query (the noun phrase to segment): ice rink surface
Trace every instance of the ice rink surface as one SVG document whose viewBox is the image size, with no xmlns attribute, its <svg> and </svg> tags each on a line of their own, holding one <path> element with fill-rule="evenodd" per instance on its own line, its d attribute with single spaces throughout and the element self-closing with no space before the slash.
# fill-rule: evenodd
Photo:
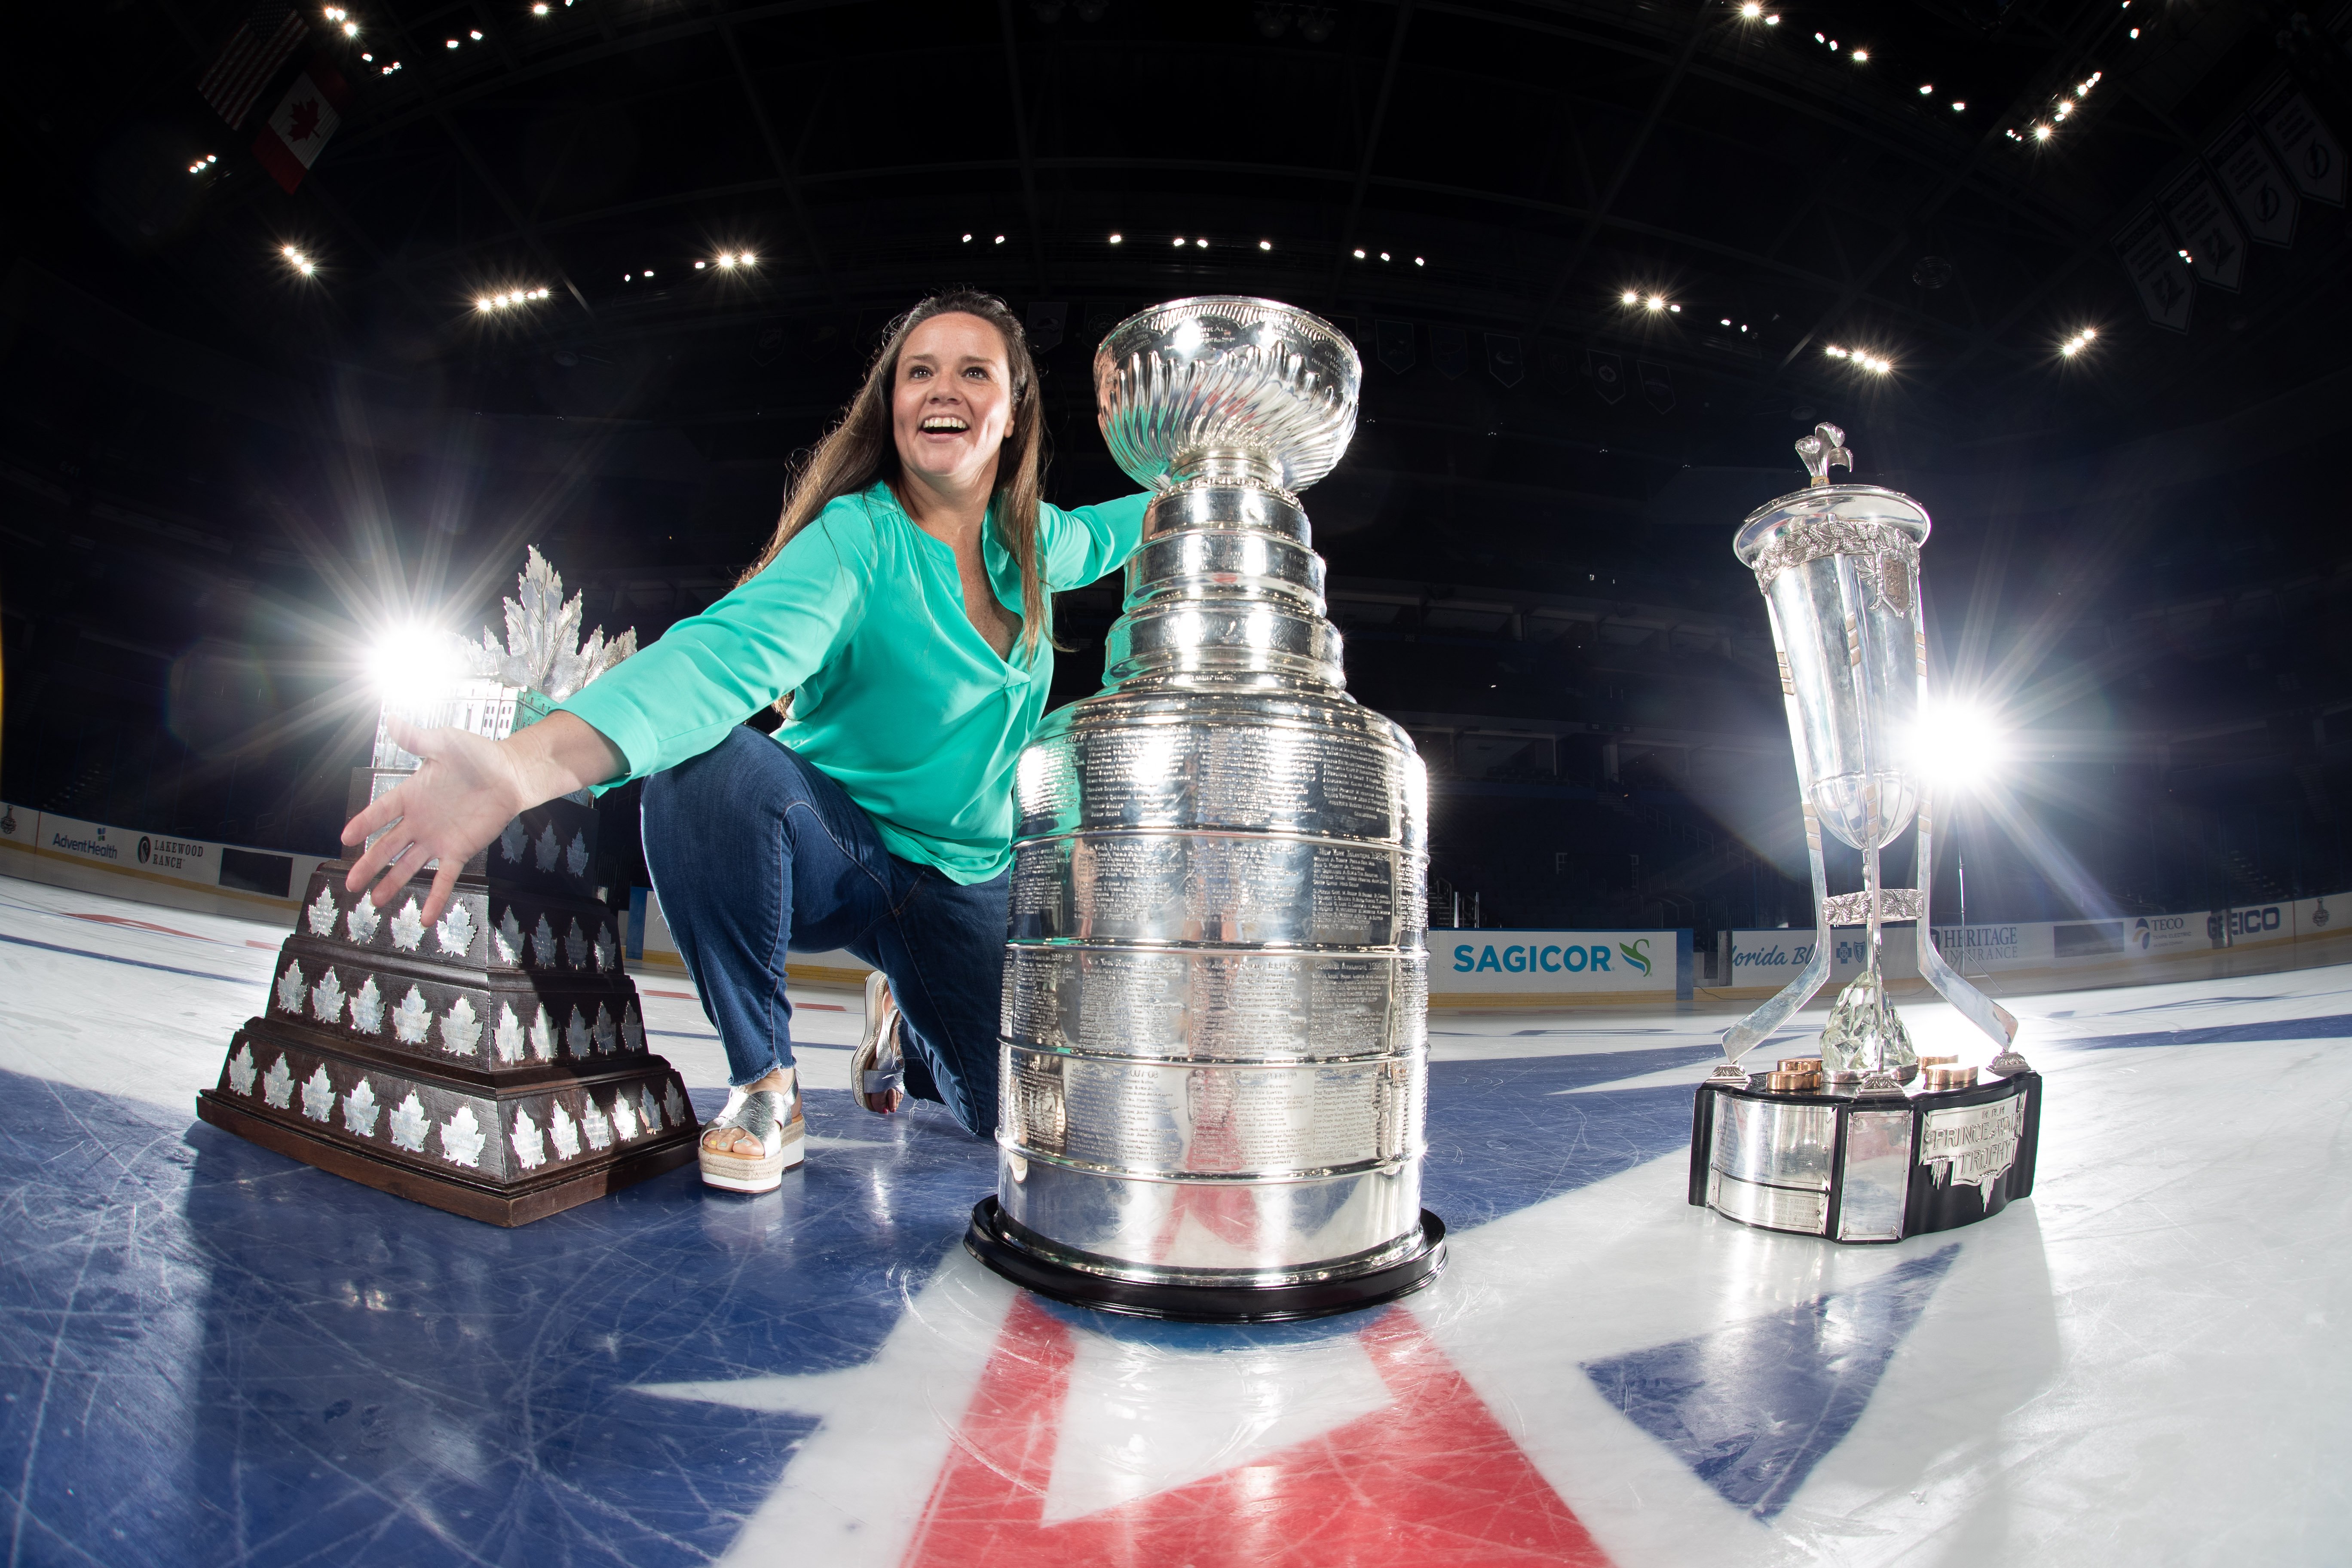
<svg viewBox="0 0 2352 1568">
<path fill-rule="evenodd" d="M 1112 1320 L 1027 1299 L 968 1259 L 958 1239 L 994 1163 L 930 1107 L 879 1120 L 845 1094 L 856 994 L 798 997 L 813 1133 L 808 1164 L 764 1198 L 705 1195 L 691 1167 L 518 1231 L 470 1223 L 320 1173 L 196 1121 L 193 1097 L 215 1079 L 231 1031 L 262 1005 L 281 929 L 0 879 L 0 1531 L 14 1564 L 787 1564 L 1458 1565 L 2342 1563 L 2350 1537 L 2352 968 L 2008 999 L 2047 1091 L 2036 1194 L 1980 1226 L 1874 1248 L 1751 1232 L 1684 1203 L 1690 1099 L 1728 1016 L 1684 1012 L 1434 1015 L 1425 1202 L 1452 1226 L 1452 1263 L 1436 1287 L 1386 1310 L 1277 1329 L 1215 1330 Z M 709 1114 L 725 1079 L 719 1047 L 683 981 L 642 975 L 649 1026 Z M 1987 1055 L 1945 1006 L 1906 1005 L 1920 1047 Z"/>
</svg>

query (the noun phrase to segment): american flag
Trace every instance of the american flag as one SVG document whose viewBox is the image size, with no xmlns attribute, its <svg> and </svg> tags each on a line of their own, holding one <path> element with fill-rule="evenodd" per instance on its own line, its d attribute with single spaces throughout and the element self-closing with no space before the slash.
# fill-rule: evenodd
<svg viewBox="0 0 2352 1568">
<path fill-rule="evenodd" d="M 290 5 L 263 0 L 240 25 L 198 84 L 199 94 L 234 128 L 239 128 L 262 89 L 309 34 L 308 26 Z"/>
</svg>

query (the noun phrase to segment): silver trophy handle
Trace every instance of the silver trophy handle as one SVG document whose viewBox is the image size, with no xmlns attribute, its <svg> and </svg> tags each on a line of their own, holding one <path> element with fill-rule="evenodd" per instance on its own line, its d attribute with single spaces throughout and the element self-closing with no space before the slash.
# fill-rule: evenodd
<svg viewBox="0 0 2352 1568">
<path fill-rule="evenodd" d="M 2008 1077 L 2030 1069 L 2028 1062 L 2012 1047 L 2019 1026 L 2016 1017 L 1969 984 L 1942 958 L 1932 931 L 1931 903 L 1934 871 L 1933 808 L 1935 803 L 1932 784 L 1922 782 L 1916 816 L 1919 915 L 1916 930 L 1917 963 L 1921 974 L 1937 993 L 1994 1041 L 2000 1048 L 1989 1069 Z M 1927 710 L 1927 663 L 1923 616 L 1915 620 L 1920 711 Z M 1914 595 L 1921 593 L 1915 581 Z"/>
<path fill-rule="evenodd" d="M 1779 1028 L 1788 1018 L 1813 997 L 1826 982 L 1831 971 L 1831 928 L 1828 923 L 1828 895 L 1820 824 L 1812 804 L 1807 800 L 1802 806 L 1817 919 L 1816 939 L 1810 960 L 1790 983 L 1729 1029 L 1723 1041 L 1727 1060 L 1710 1074 L 1712 1079 L 1739 1079 L 1744 1082 L 1748 1075 L 1736 1067 L 1739 1058 Z"/>
</svg>

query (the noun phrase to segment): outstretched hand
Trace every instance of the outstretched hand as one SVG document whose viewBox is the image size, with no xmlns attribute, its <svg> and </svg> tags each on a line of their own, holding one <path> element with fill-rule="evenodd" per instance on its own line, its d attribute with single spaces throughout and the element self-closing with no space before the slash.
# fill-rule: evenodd
<svg viewBox="0 0 2352 1568">
<path fill-rule="evenodd" d="M 379 909 L 389 907 L 418 867 L 437 858 L 438 864 L 421 917 L 428 926 L 440 920 L 466 863 L 499 835 L 515 815 L 546 796 L 529 797 L 514 759 L 500 742 L 456 728 L 421 730 L 395 718 L 386 720 L 393 741 L 423 761 L 417 773 L 372 803 L 345 825 L 341 839 L 347 847 L 359 845 L 381 829 L 387 830 L 354 862 L 344 887 L 356 893 L 375 884 L 371 899 Z"/>
</svg>

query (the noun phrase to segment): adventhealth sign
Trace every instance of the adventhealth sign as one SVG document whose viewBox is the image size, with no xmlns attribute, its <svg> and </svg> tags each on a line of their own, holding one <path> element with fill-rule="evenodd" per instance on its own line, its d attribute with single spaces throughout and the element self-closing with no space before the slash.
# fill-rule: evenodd
<svg viewBox="0 0 2352 1568">
<path fill-rule="evenodd" d="M 1557 931 L 1435 929 L 1427 933 L 1432 1002 L 1475 1005 L 1540 1005 L 1554 1002 L 1689 998 L 1691 984 L 1691 932 L 1686 930 Z"/>
</svg>

